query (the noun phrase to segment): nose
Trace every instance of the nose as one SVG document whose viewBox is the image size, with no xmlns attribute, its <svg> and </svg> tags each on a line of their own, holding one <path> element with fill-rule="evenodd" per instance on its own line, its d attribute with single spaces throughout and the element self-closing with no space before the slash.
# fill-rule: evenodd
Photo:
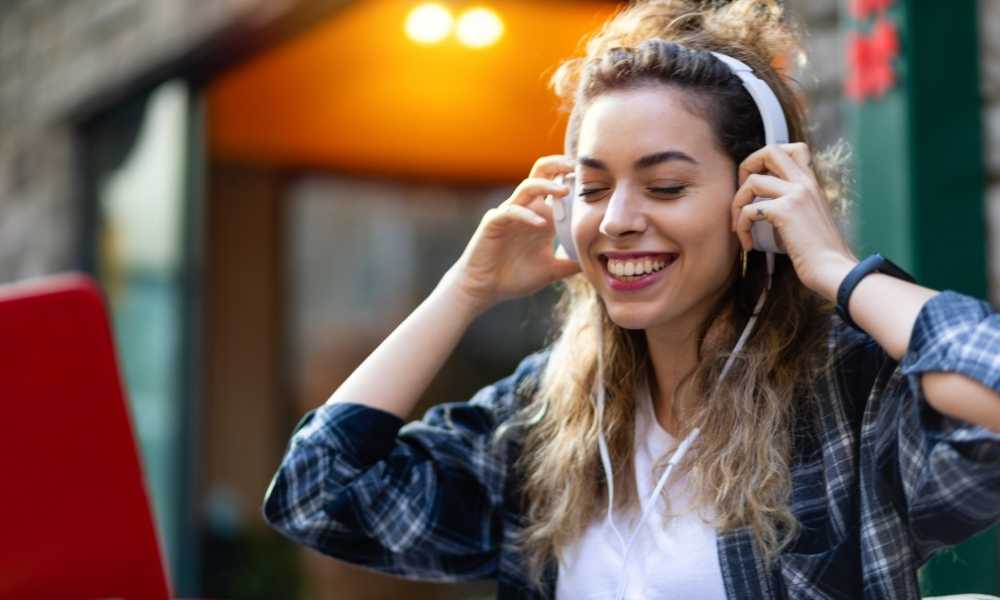
<svg viewBox="0 0 1000 600">
<path fill-rule="evenodd" d="M 646 221 L 643 213 L 642 198 L 635 194 L 630 193 L 625 186 L 619 186 L 613 192 L 608 204 L 599 228 L 600 232 L 612 239 L 619 238 L 634 232 L 643 232 L 646 227 Z"/>
</svg>

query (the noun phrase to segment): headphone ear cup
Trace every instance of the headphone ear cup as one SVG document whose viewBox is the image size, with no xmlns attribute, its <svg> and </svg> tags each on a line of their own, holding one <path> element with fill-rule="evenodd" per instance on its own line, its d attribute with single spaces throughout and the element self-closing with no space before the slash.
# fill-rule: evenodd
<svg viewBox="0 0 1000 600">
<path fill-rule="evenodd" d="M 580 262 L 573 241 L 571 231 L 573 200 L 576 194 L 575 176 L 570 175 L 565 177 L 560 176 L 556 179 L 561 183 L 568 185 L 570 189 L 568 193 L 561 197 L 553 197 L 552 209 L 557 241 L 564 249 L 568 257 L 575 262 Z"/>
</svg>

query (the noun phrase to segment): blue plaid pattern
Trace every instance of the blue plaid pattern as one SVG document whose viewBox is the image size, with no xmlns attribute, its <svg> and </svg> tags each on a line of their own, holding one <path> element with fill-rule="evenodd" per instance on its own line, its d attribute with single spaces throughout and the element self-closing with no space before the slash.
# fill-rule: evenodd
<svg viewBox="0 0 1000 600">
<path fill-rule="evenodd" d="M 959 372 L 1000 392 L 1000 316 L 987 302 L 946 290 L 925 303 L 914 326 L 907 352 L 898 364 L 870 337 L 847 326 L 835 314 L 830 344 L 835 366 L 817 381 L 806 417 L 796 426 L 792 506 L 804 529 L 798 539 L 768 569 L 746 527 L 719 536 L 718 554 L 729 599 L 919 599 L 916 569 L 936 551 L 964 540 L 1000 520 L 1000 434 L 944 416 L 928 405 L 919 384 L 919 374 L 930 371 Z M 330 556 L 385 573 L 413 579 L 439 581 L 497 579 L 499 600 L 539 600 L 553 597 L 557 566 L 550 564 L 539 592 L 532 588 L 512 540 L 525 524 L 516 480 L 508 475 L 520 449 L 516 434 L 491 450 L 491 434 L 527 400 L 549 355 L 545 351 L 526 357 L 512 375 L 480 390 L 470 401 L 436 405 L 420 420 L 407 424 L 393 415 L 358 404 L 328 404 L 308 412 L 296 428 L 284 458 L 267 491 L 262 512 L 268 523 L 290 538 Z"/>
</svg>

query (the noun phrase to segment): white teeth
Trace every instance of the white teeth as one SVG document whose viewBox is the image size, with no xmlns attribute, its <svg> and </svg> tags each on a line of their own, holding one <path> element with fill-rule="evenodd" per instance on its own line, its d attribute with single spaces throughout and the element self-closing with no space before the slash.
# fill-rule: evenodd
<svg viewBox="0 0 1000 600">
<path fill-rule="evenodd" d="M 613 275 L 617 277 L 623 277 L 638 276 L 658 271 L 665 267 L 669 263 L 666 260 L 654 259 L 650 257 L 645 257 L 638 259 L 623 260 L 617 259 L 609 259 L 607 265 L 608 271 Z"/>
</svg>

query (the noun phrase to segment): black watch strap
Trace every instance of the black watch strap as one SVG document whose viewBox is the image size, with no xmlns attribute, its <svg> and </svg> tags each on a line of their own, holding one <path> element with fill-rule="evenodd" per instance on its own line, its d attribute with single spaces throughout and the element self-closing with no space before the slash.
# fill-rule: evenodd
<svg viewBox="0 0 1000 600">
<path fill-rule="evenodd" d="M 851 318 L 847 308 L 850 296 L 857 285 L 865 276 L 875 272 L 883 273 L 911 282 L 916 282 L 913 277 L 894 263 L 878 253 L 876 253 L 859 262 L 846 276 L 838 288 L 837 299 L 837 314 L 850 326 L 860 331 L 861 329 Z"/>
</svg>

